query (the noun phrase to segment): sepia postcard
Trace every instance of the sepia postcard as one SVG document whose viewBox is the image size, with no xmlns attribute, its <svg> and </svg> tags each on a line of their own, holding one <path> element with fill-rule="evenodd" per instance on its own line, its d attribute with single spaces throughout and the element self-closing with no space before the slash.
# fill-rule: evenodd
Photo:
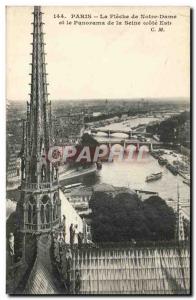
<svg viewBox="0 0 196 300">
<path fill-rule="evenodd" d="M 191 295 L 191 115 L 190 78 L 191 8 L 183 6 L 144 6 L 93 6 L 6 6 L 6 245 L 6 294 L 14 295 Z"/>
</svg>

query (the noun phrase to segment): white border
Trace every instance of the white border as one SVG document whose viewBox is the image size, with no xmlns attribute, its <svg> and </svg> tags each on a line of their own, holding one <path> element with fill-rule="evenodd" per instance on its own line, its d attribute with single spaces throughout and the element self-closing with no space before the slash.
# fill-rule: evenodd
<svg viewBox="0 0 196 300">
<path fill-rule="evenodd" d="M 6 210 L 5 203 L 6 205 L 5 188 L 5 169 L 6 165 L 5 160 L 5 149 L 6 145 L 5 134 L 5 118 L 6 106 L 5 101 L 6 97 L 5 92 L 6 77 L 5 68 L 5 56 L 6 52 L 5 47 L 5 33 L 6 29 L 5 24 L 5 6 L 17 5 L 21 6 L 36 5 L 75 5 L 84 6 L 82 5 L 91 6 L 101 6 L 99 5 L 108 6 L 168 6 L 191 6 L 195 11 L 196 7 L 196 0 L 186 0 L 188 1 L 181 0 L 175 1 L 169 0 L 161 1 L 157 0 L 145 1 L 137 0 L 139 1 L 127 0 L 120 1 L 118 0 L 96 0 L 92 1 L 72 0 L 40 0 L 28 1 L 0 0 L 0 32 L 1 44 L 0 61 L 1 79 L 0 92 L 1 96 L 0 107 L 0 139 L 1 143 L 0 152 L 1 161 L 0 170 L 0 237 L 0 266 L 1 270 L 0 281 L 0 299 L 7 299 L 8 295 L 5 294 L 5 284 L 6 286 L 5 277 L 6 264 L 5 257 L 5 234 Z M 193 282 L 192 287 L 193 293 L 196 280 L 193 275 Z M 196 260 L 194 256 L 193 262 L 194 266 L 192 266 L 194 276 L 195 265 Z M 195 28 L 193 28 L 193 43 L 195 40 Z M 192 205 L 194 209 L 193 214 L 194 217 L 196 214 L 195 209 L 196 205 Z M 195 142 L 196 132 L 194 129 L 193 139 Z M 194 241 L 194 234 L 195 232 L 193 227 L 193 243 Z M 195 115 L 196 109 L 194 106 L 194 117 Z M 194 196 L 191 202 L 194 204 Z M 28 299 L 28 297 L 22 297 L 22 299 Z M 195 86 L 195 77 L 194 79 L 193 86 Z M 195 179 L 192 186 L 195 186 Z M 36 297 L 38 300 L 42 296 Z M 57 296 L 52 299 L 58 299 Z M 139 297 L 131 297 L 136 299 Z M 166 299 L 169 297 L 161 297 Z M 194 171 L 195 169 L 195 163 L 194 165 Z M 192 223 L 194 220 L 193 216 Z M 193 48 L 194 50 L 194 43 Z M 193 69 L 194 69 L 195 63 Z"/>
</svg>

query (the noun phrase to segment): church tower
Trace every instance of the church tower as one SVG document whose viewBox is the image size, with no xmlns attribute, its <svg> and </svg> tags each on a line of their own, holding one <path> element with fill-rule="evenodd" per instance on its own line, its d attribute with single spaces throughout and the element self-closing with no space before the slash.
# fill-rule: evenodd
<svg viewBox="0 0 196 300">
<path fill-rule="evenodd" d="M 31 84 L 30 100 L 27 104 L 27 116 L 23 128 L 22 166 L 21 198 L 18 204 L 18 209 L 20 216 L 20 227 L 23 232 L 47 232 L 54 228 L 59 226 L 61 219 L 61 203 L 59 198 L 58 169 L 48 159 L 48 152 L 51 146 L 51 102 L 48 101 L 46 64 L 45 59 L 44 44 L 44 38 L 42 16 L 41 8 L 35 5 L 33 14 L 34 16 L 32 37 L 33 36 L 32 48 L 31 79 Z"/>
</svg>

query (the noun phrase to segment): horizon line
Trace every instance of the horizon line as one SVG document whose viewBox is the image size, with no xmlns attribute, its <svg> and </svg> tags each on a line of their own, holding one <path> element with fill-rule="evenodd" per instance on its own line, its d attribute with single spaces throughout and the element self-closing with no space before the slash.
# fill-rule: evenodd
<svg viewBox="0 0 196 300">
<path fill-rule="evenodd" d="M 189 100 L 190 102 L 190 97 L 181 97 L 177 96 L 175 97 L 145 97 L 127 98 L 110 98 L 106 97 L 102 98 L 81 98 L 63 99 L 58 99 L 52 98 L 54 99 L 48 99 L 48 101 L 107 101 L 105 100 L 114 101 L 138 101 L 145 100 L 149 101 L 162 100 L 162 101 L 169 100 L 175 100 L 180 99 L 177 101 Z M 27 99 L 6 99 L 6 102 L 26 102 L 30 100 L 31 99 L 25 100 Z"/>
</svg>

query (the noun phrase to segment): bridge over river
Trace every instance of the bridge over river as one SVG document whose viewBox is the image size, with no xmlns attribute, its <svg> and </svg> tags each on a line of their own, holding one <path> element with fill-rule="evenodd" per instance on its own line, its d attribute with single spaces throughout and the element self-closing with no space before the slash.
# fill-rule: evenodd
<svg viewBox="0 0 196 300">
<path fill-rule="evenodd" d="M 119 130 L 115 129 L 117 130 L 107 129 L 91 128 L 91 134 L 104 133 L 109 137 L 113 134 L 119 133 L 121 134 L 125 134 L 130 138 L 134 135 L 141 135 L 147 137 L 152 137 L 152 134 L 150 133 L 144 132 L 146 131 L 132 130 Z"/>
<path fill-rule="evenodd" d="M 117 130 L 93 128 L 88 132 L 92 135 L 95 135 L 95 139 L 101 144 L 102 143 L 107 144 L 111 146 L 115 144 L 119 144 L 123 146 L 124 146 L 125 149 L 127 145 L 135 145 L 138 149 L 142 146 L 146 146 L 152 151 L 154 147 L 155 149 L 165 146 L 166 147 L 171 147 L 172 144 L 168 144 L 166 145 L 162 142 L 158 141 L 154 139 L 151 133 L 148 133 L 144 131 L 134 130 Z M 123 134 L 127 135 L 127 137 L 117 136 L 114 135 L 116 134 Z M 105 134 L 105 136 L 101 136 L 97 134 L 101 133 Z"/>
</svg>

